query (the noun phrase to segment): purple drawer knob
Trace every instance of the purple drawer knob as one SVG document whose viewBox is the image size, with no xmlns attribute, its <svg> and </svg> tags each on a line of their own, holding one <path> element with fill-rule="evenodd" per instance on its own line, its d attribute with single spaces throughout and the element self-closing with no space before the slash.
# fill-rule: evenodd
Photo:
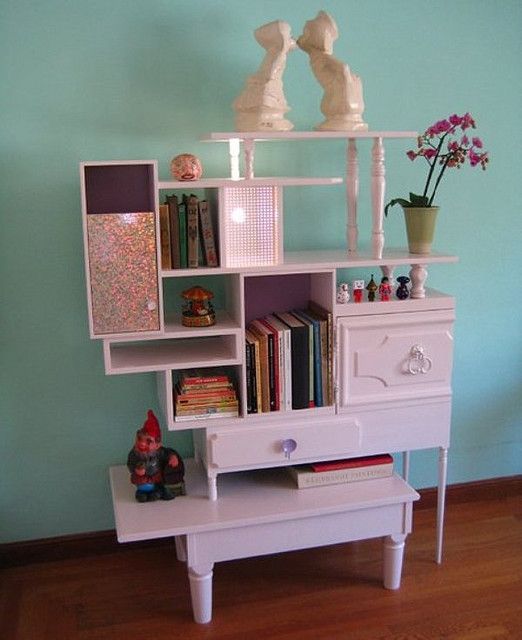
<svg viewBox="0 0 522 640">
<path fill-rule="evenodd" d="M 290 455 L 296 450 L 297 446 L 297 442 L 293 439 L 287 439 L 282 441 L 281 446 L 282 450 L 285 455 L 286 459 L 290 459 Z"/>
</svg>

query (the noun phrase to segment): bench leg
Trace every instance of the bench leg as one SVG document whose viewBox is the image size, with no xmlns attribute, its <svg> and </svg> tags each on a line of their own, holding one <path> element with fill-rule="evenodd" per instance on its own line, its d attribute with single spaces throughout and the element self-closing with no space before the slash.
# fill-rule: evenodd
<svg viewBox="0 0 522 640">
<path fill-rule="evenodd" d="M 189 568 L 189 577 L 193 614 L 195 622 L 202 624 L 210 622 L 212 617 L 212 582 L 213 572 L 211 566 L 209 571 L 200 574 Z"/>
<path fill-rule="evenodd" d="M 398 589 L 400 586 L 404 550 L 406 535 L 402 534 L 385 537 L 384 542 L 383 582 L 386 589 Z"/>
</svg>

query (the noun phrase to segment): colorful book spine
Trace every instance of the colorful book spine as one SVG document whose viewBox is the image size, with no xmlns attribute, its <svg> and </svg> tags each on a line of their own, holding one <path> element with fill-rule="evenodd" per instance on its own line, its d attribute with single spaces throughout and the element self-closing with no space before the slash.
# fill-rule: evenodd
<svg viewBox="0 0 522 640">
<path fill-rule="evenodd" d="M 199 245 L 198 204 L 198 199 L 195 195 L 191 195 L 186 199 L 187 222 L 187 264 L 188 268 L 198 268 Z"/>
<path fill-rule="evenodd" d="M 282 385 L 281 398 L 281 409 L 292 410 L 292 371 L 291 348 L 291 329 L 272 314 L 265 317 L 269 323 L 279 334 L 280 356 L 280 385 Z"/>
<path fill-rule="evenodd" d="M 318 407 L 324 407 L 322 373 L 322 365 L 321 361 L 322 355 L 320 324 L 319 320 L 311 316 L 304 310 L 295 310 L 293 313 L 299 318 L 311 324 L 313 332 L 313 367 L 314 375 L 313 379 L 314 399 L 314 405 Z"/>
<path fill-rule="evenodd" d="M 178 225 L 179 231 L 178 238 L 178 243 L 180 259 L 180 268 L 188 268 L 187 243 L 187 217 L 186 202 L 181 202 L 178 206 Z"/>
<path fill-rule="evenodd" d="M 303 409 L 309 407 L 309 386 L 310 382 L 309 369 L 310 364 L 309 351 L 309 329 L 303 323 L 290 313 L 286 312 L 282 313 L 274 313 L 275 316 L 289 327 L 291 332 L 291 351 L 292 373 L 292 409 Z"/>
<path fill-rule="evenodd" d="M 159 207 L 160 235 L 161 259 L 161 268 L 164 270 L 168 270 L 172 269 L 171 245 L 170 234 L 169 204 L 161 204 Z"/>
<path fill-rule="evenodd" d="M 179 206 L 178 197 L 175 195 L 171 195 L 166 197 L 167 204 L 169 209 L 170 239 L 171 247 L 171 261 L 173 270 L 181 267 L 180 250 L 180 233 L 179 210 Z"/>
<path fill-rule="evenodd" d="M 215 238 L 211 215 L 209 202 L 206 200 L 201 200 L 199 203 L 199 215 L 200 235 L 203 248 L 203 252 L 206 264 L 209 267 L 218 267 L 218 262 Z"/>
</svg>

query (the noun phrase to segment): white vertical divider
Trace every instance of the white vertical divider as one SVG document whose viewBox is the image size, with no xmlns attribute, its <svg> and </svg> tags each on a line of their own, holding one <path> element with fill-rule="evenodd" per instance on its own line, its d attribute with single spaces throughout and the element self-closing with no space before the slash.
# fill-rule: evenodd
<svg viewBox="0 0 522 640">
<path fill-rule="evenodd" d="M 359 169 L 356 143 L 355 139 L 350 138 L 347 147 L 347 176 L 346 183 L 347 205 L 347 245 L 349 253 L 356 253 L 358 245 L 358 236 L 357 213 L 359 182 Z"/>
<path fill-rule="evenodd" d="M 372 254 L 374 259 L 381 259 L 383 254 L 384 244 L 383 218 L 384 214 L 385 180 L 384 146 L 382 137 L 376 137 L 374 140 L 372 150 L 371 183 L 372 199 Z"/>
</svg>

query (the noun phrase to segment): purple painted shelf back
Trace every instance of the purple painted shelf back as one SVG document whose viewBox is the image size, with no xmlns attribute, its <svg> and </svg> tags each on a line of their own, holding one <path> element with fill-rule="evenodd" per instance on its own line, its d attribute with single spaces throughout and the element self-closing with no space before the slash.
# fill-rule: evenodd
<svg viewBox="0 0 522 640">
<path fill-rule="evenodd" d="M 310 299 L 310 274 L 291 274 L 287 275 L 259 276 L 245 278 L 245 318 L 247 324 L 254 319 L 275 312 L 287 311 L 297 308 L 306 308 Z"/>
<path fill-rule="evenodd" d="M 128 165 L 115 165 L 85 166 L 85 186 L 87 206 L 87 214 L 146 212 L 154 211 L 154 193 L 153 164 L 136 164 Z"/>
</svg>

